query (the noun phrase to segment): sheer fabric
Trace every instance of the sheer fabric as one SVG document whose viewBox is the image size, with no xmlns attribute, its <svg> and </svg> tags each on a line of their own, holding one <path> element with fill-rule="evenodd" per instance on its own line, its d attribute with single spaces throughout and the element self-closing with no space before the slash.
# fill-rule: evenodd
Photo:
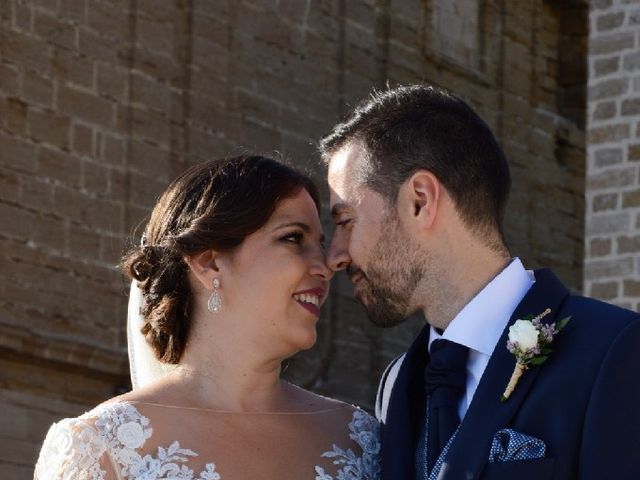
<svg viewBox="0 0 640 480">
<path fill-rule="evenodd" d="M 112 402 L 100 406 L 78 418 L 62 420 L 51 427 L 42 448 L 35 472 L 35 480 L 209 480 L 260 479 L 371 480 L 379 478 L 379 425 L 375 419 L 361 410 L 345 405 L 321 411 L 304 413 L 238 413 L 160 405 L 140 402 Z"/>
</svg>

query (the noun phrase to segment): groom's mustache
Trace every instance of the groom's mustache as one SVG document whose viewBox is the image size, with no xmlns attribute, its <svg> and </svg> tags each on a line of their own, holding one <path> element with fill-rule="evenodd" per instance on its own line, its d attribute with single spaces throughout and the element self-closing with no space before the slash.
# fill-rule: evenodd
<svg viewBox="0 0 640 480">
<path fill-rule="evenodd" d="M 352 283 L 356 283 L 366 277 L 365 273 L 359 268 L 358 267 L 353 265 L 349 265 L 346 269 L 346 272 L 350 279 Z"/>
</svg>

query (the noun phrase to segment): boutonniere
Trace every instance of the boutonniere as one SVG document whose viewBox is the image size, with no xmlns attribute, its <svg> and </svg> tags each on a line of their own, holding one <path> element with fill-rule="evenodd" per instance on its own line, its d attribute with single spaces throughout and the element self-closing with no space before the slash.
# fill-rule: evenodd
<svg viewBox="0 0 640 480">
<path fill-rule="evenodd" d="M 565 327 L 571 317 L 564 318 L 556 323 L 542 324 L 541 319 L 552 312 L 549 308 L 536 317 L 530 316 L 517 320 L 509 329 L 507 348 L 516 358 L 516 364 L 508 384 L 501 398 L 503 402 L 509 398 L 523 373 L 527 370 L 529 365 L 539 365 L 545 362 L 552 351 L 551 345 L 556 334 Z"/>
</svg>

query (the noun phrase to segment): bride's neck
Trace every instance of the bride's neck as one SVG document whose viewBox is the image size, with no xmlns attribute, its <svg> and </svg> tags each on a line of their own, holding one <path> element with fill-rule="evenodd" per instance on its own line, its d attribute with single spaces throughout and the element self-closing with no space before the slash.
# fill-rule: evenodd
<svg viewBox="0 0 640 480">
<path fill-rule="evenodd" d="M 253 411 L 257 412 L 276 411 L 287 407 L 286 383 L 280 379 L 280 361 L 276 359 L 271 360 L 257 359 L 254 352 L 242 352 L 237 344 L 234 352 L 217 350 L 215 345 L 210 345 L 206 351 L 200 348 L 187 351 L 172 376 L 171 381 L 178 384 L 184 397 L 198 404 L 194 406 L 219 410 L 245 412 Z"/>
</svg>

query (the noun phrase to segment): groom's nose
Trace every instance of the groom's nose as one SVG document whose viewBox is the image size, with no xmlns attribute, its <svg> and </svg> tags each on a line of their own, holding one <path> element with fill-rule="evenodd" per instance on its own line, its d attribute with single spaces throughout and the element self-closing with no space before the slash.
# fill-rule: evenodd
<svg viewBox="0 0 640 480">
<path fill-rule="evenodd" d="M 327 265 L 331 270 L 335 272 L 346 269 L 351 264 L 351 258 L 348 249 L 348 242 L 343 233 L 336 232 L 332 238 L 327 251 Z"/>
</svg>

